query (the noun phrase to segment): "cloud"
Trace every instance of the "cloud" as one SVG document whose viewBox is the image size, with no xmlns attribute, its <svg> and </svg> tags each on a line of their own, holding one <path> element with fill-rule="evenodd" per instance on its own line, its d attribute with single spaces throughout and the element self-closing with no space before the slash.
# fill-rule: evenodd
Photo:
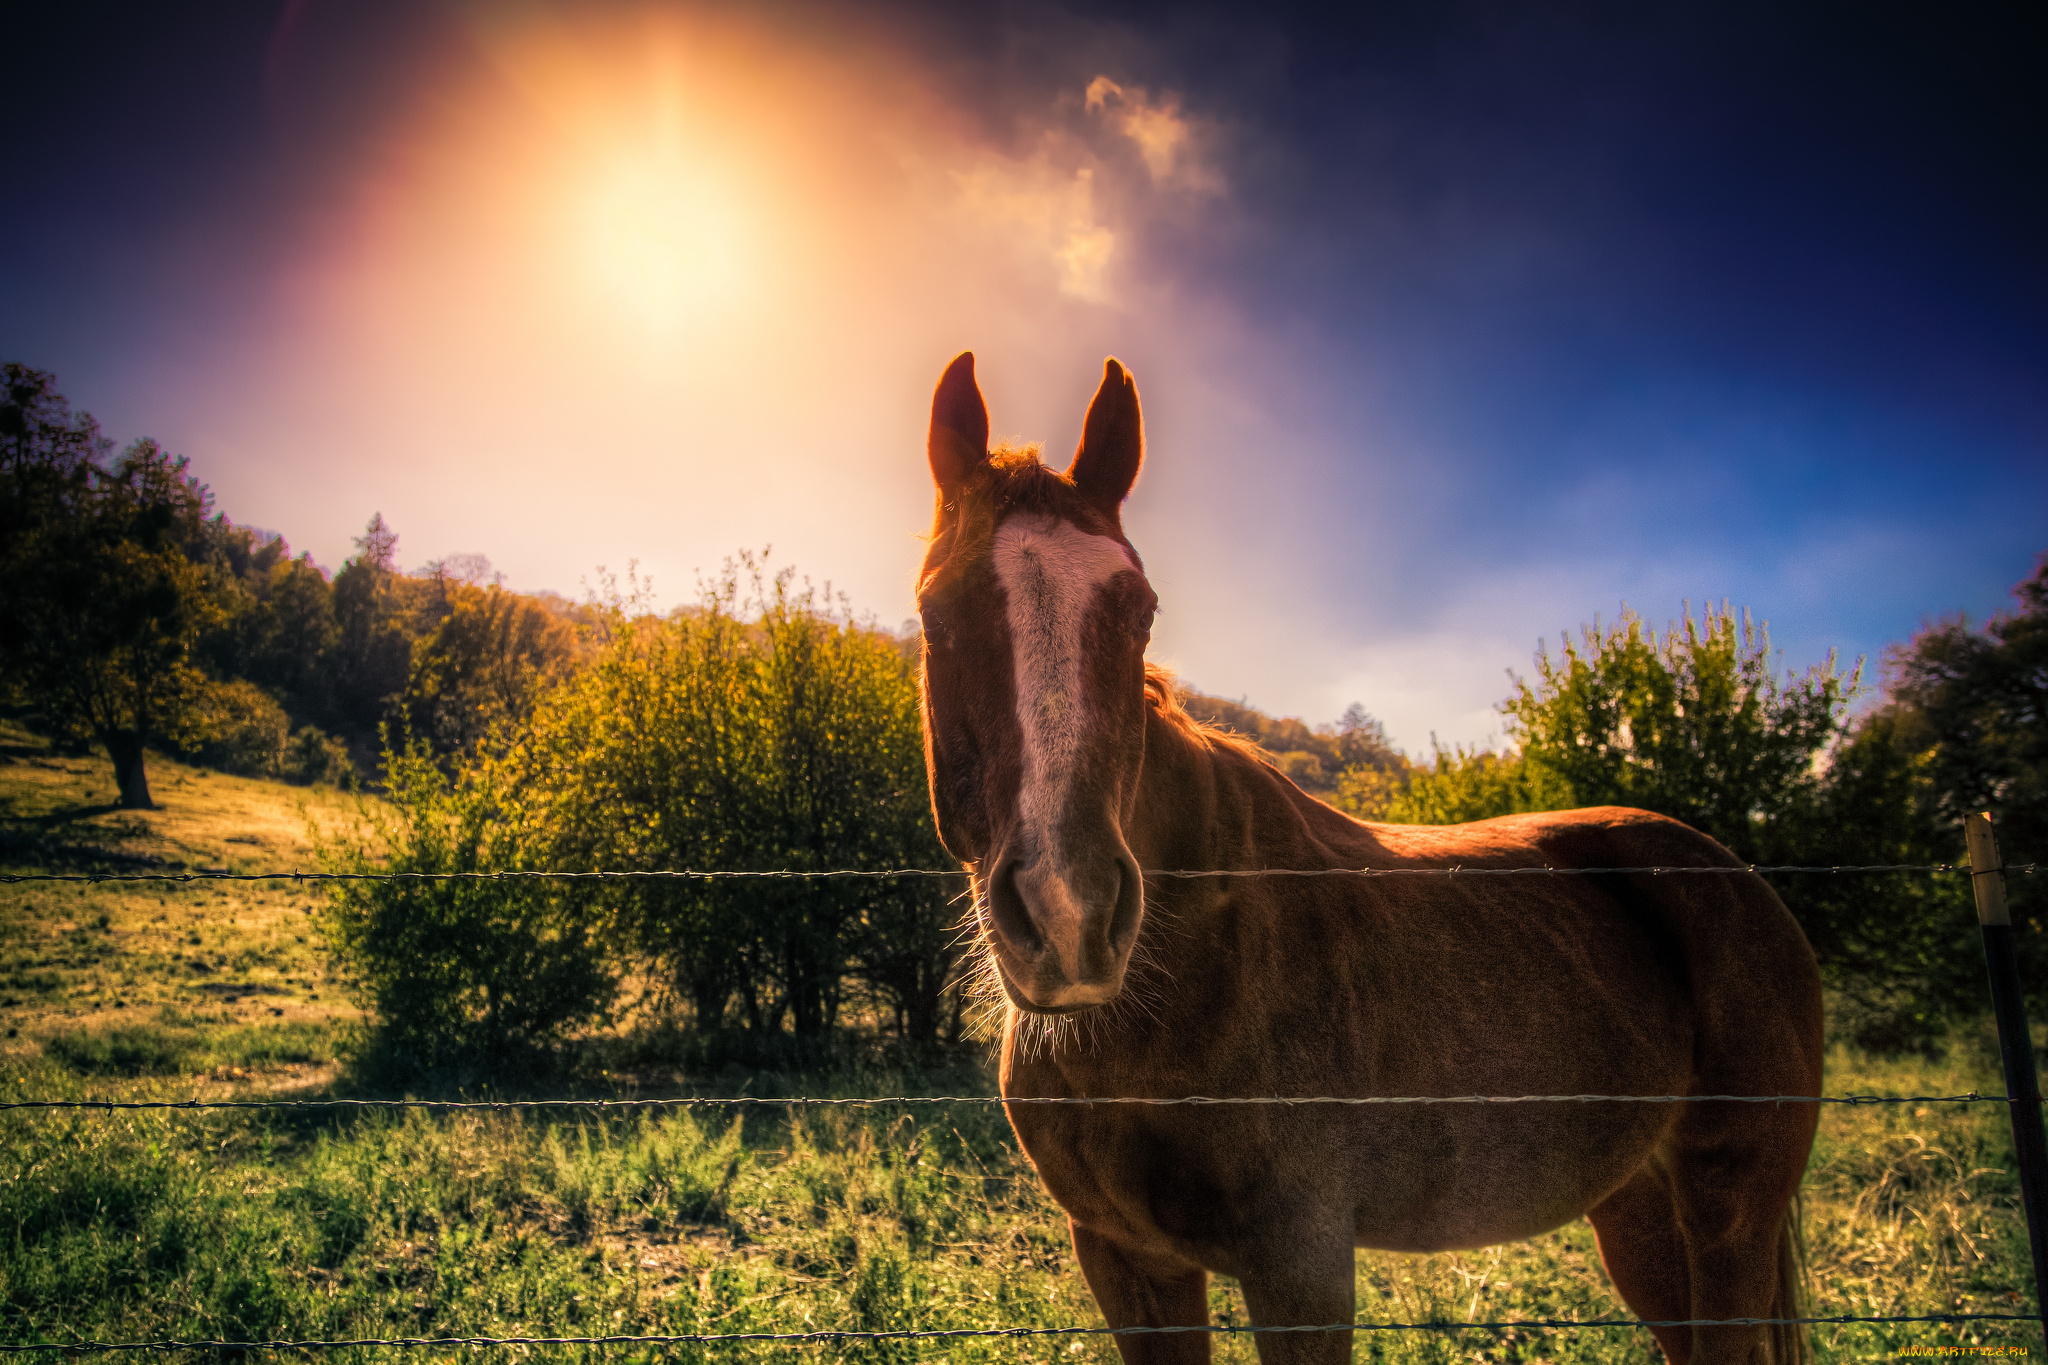
<svg viewBox="0 0 2048 1365">
<path fill-rule="evenodd" d="M 963 206 L 981 222 L 1001 227 L 1027 256 L 1056 269 L 1057 289 L 1066 296 L 1095 304 L 1126 303 L 1134 255 L 1148 219 L 1183 208 L 1188 198 L 1224 195 L 1227 183 L 1204 150 L 1215 140 L 1211 126 L 1183 115 L 1178 95 L 1164 94 L 1155 101 L 1143 87 L 1128 87 L 1100 74 L 1081 93 L 1077 120 L 1072 89 L 1056 93 L 1027 124 L 1021 140 L 1029 150 L 1015 155 L 987 145 L 969 151 L 969 165 L 952 172 Z"/>
<path fill-rule="evenodd" d="M 1096 304 L 1109 301 L 1109 269 L 1116 254 L 1117 232 L 1099 221 L 1095 212 L 1094 165 L 1067 167 L 1051 148 L 1042 148 L 1031 157 L 1019 162 L 988 153 L 968 170 L 954 173 L 962 204 L 972 216 L 1003 229 L 1028 256 L 1058 264 L 1058 289 L 1066 295 Z"/>
<path fill-rule="evenodd" d="M 1225 188 L 1223 176 L 1197 148 L 1198 134 L 1202 132 L 1181 113 L 1179 96 L 1168 93 L 1153 103 L 1143 87 L 1126 88 L 1105 75 L 1097 75 L 1084 92 L 1084 110 L 1091 114 L 1102 114 L 1137 147 L 1155 185 L 1208 194 L 1221 193 Z"/>
</svg>

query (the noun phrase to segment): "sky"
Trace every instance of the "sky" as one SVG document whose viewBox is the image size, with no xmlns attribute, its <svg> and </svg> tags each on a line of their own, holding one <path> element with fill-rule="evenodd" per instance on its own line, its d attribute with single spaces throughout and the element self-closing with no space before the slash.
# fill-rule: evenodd
<svg viewBox="0 0 2048 1365">
<path fill-rule="evenodd" d="M 1364 3 L 1339 22 L 1310 7 L 561 0 L 225 0 L 208 6 L 46 5 L 18 20 L 0 105 L 15 153 L 0 220 L 0 357 L 43 369 L 118 442 L 149 435 L 188 458 L 232 521 L 274 530 L 332 570 L 376 512 L 398 531 L 401 564 L 483 553 L 516 589 L 580 594 L 632 566 L 673 606 L 736 550 L 765 548 L 887 626 L 907 618 L 932 502 L 923 450 L 932 386 L 952 355 L 973 349 L 996 434 L 1068 459 L 1107 354 L 1132 368 L 1145 406 L 1148 461 L 1124 517 L 1161 599 L 1153 655 L 1200 689 L 1320 723 L 1361 701 L 1411 753 L 1500 736 L 1499 703 L 1541 642 L 1632 607 L 1655 625 L 1724 599 L 1767 620 L 1785 668 L 1869 659 L 1945 612 L 1993 613 L 2048 546 L 2048 101 L 2043 42 L 2024 5 Z"/>
</svg>

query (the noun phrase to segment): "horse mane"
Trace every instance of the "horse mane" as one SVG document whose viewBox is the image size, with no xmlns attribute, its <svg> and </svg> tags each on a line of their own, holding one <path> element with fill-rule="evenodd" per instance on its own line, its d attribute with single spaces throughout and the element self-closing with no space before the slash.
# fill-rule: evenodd
<svg viewBox="0 0 2048 1365">
<path fill-rule="evenodd" d="M 1171 729 L 1192 743 L 1210 749 L 1233 753 L 1279 771 L 1270 754 L 1256 743 L 1234 732 L 1196 718 L 1185 707 L 1181 700 L 1181 688 L 1172 672 L 1161 665 L 1147 661 L 1144 688 L 1147 702 L 1157 717 Z"/>
<path fill-rule="evenodd" d="M 1078 493 L 1070 479 L 1063 473 L 1043 464 L 1041 444 L 1030 443 L 1019 446 L 1001 445 L 992 449 L 987 467 L 993 477 L 978 482 L 975 491 L 987 493 L 997 512 L 1017 511 L 1072 514 Z"/>
</svg>

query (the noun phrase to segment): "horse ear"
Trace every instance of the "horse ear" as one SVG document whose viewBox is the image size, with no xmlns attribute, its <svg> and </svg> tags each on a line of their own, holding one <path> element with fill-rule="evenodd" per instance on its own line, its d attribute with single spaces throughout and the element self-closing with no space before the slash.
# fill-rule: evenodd
<svg viewBox="0 0 2048 1365">
<path fill-rule="evenodd" d="M 953 360 L 940 379 L 934 397 L 928 449 L 933 476 L 941 491 L 959 485 L 975 467 L 988 461 L 989 421 L 986 406 L 975 379 L 973 352 L 964 352 Z"/>
<path fill-rule="evenodd" d="M 1105 364 L 1105 377 L 1087 413 L 1082 441 L 1066 474 L 1074 484 L 1100 511 L 1114 520 L 1120 520 L 1120 505 L 1136 480 L 1143 457 L 1142 419 L 1135 382 L 1115 358 L 1108 358 Z"/>
</svg>

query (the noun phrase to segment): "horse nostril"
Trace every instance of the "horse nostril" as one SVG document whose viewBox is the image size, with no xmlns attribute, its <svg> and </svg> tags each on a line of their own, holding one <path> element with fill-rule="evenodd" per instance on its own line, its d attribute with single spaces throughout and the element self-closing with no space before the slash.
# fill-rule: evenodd
<svg viewBox="0 0 2048 1365">
<path fill-rule="evenodd" d="M 988 887 L 989 909 L 994 930 L 1016 950 L 1028 956 L 1036 956 L 1044 951 L 1044 943 L 1016 884 L 1017 859 L 1006 857 L 998 865 Z"/>
<path fill-rule="evenodd" d="M 1143 912 L 1144 903 L 1142 873 L 1134 863 L 1120 858 L 1116 866 L 1119 879 L 1109 931 L 1109 940 L 1113 950 L 1121 953 L 1135 940 Z"/>
</svg>

